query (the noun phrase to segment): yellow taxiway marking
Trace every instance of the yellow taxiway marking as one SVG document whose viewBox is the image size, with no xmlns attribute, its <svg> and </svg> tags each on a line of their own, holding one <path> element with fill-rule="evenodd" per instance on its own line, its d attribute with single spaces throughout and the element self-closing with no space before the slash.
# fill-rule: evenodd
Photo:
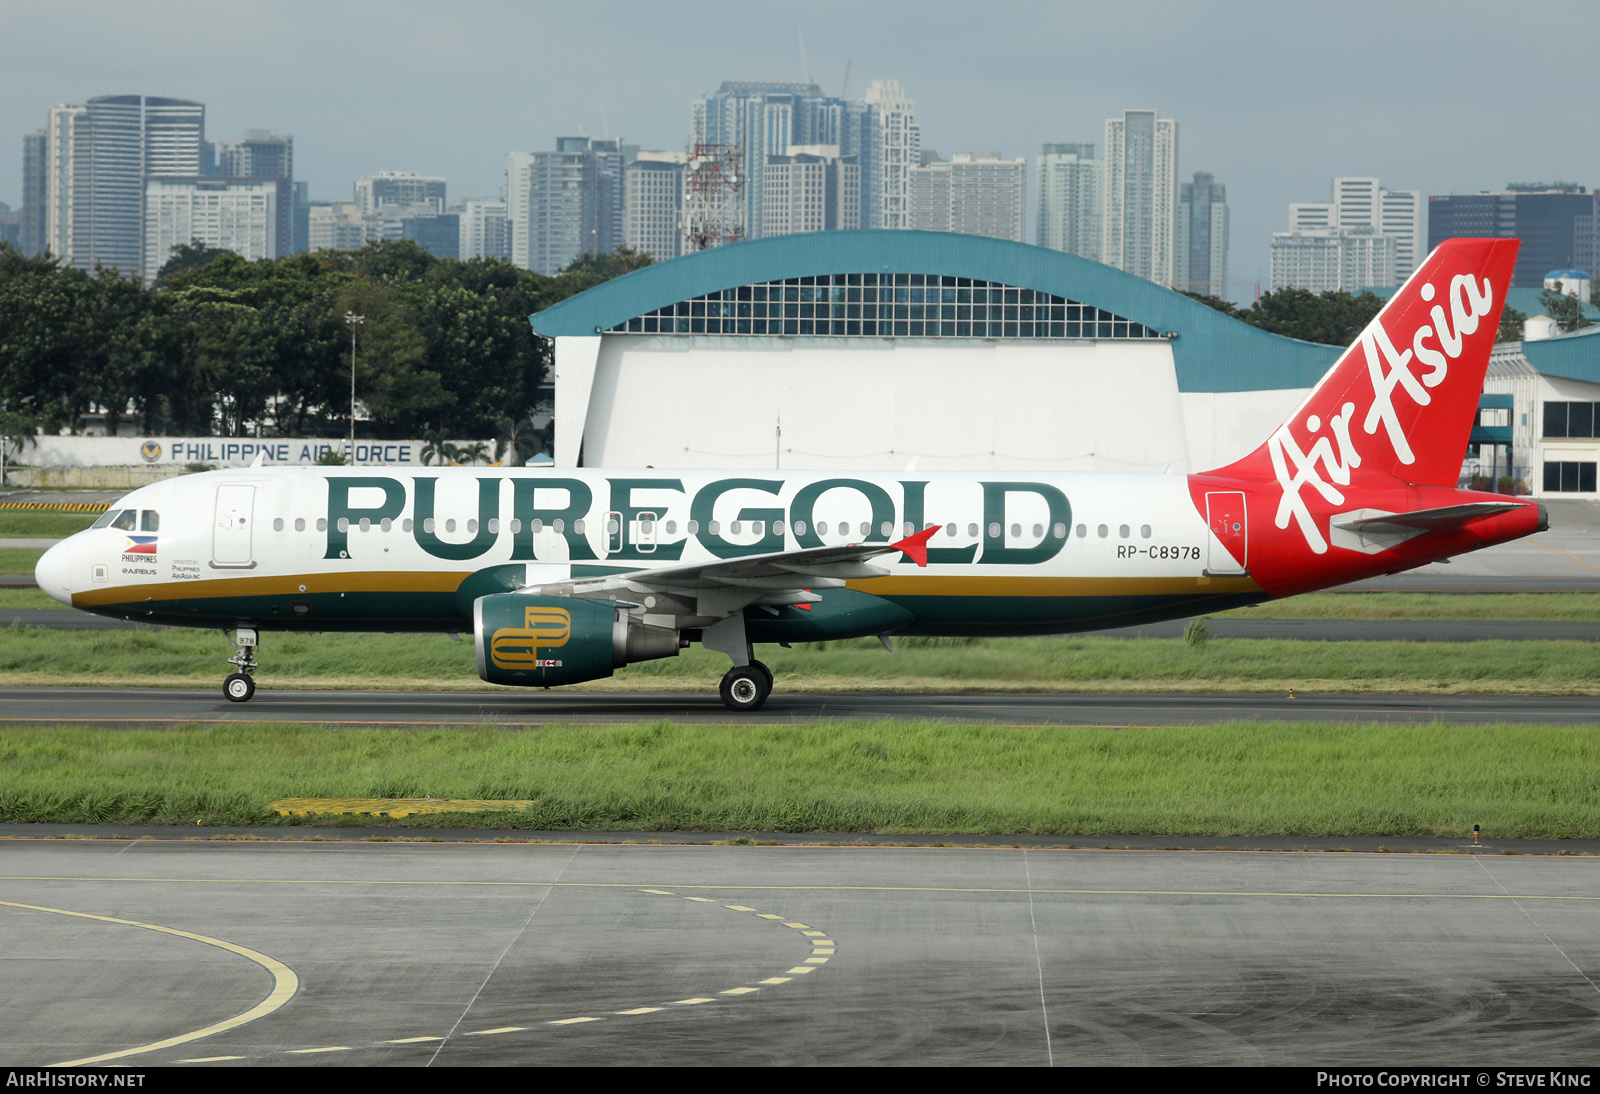
<svg viewBox="0 0 1600 1094">
<path fill-rule="evenodd" d="M 69 1066 L 100 1062 L 180 1044 L 238 1026 L 278 1009 L 298 991 L 299 979 L 287 965 L 242 946 L 172 928 L 80 912 L 1 901 L 0 905 L 53 913 L 152 930 L 210 944 L 250 958 L 273 974 L 276 988 L 262 1004 L 234 1018 L 189 1034 L 136 1048 L 51 1066 Z M 816 946 L 833 944 L 829 939 L 814 939 L 812 957 L 806 959 L 806 965 L 790 969 L 787 975 L 769 977 L 758 982 L 761 986 L 788 983 L 796 975 L 809 974 L 829 959 Z M 727 909 L 803 931 L 810 937 L 827 934 L 778 914 L 760 913 L 748 906 L 722 905 Z M 614 1013 L 618 1015 L 640 1015 L 660 1012 L 671 1007 L 695 1006 L 719 1001 L 717 996 L 697 996 L 654 1006 L 644 1006 Z M 716 899 L 679 894 L 668 890 L 604 884 L 569 883 L 563 887 L 604 888 L 631 888 L 640 893 L 675 897 L 698 903 L 719 903 Z M 338 1045 L 280 1050 L 287 1054 L 306 1055 L 353 1051 L 355 1046 Z M 28 877 L 9 880 L 108 881 L 130 882 L 163 880 L 147 878 L 54 878 Z M 373 1045 L 395 1045 L 442 1041 L 446 1038 L 430 1035 L 376 1041 Z M 509 1026 L 466 1032 L 462 1036 L 483 1036 L 526 1031 L 531 1027 Z M 602 1021 L 602 1016 L 578 1016 L 548 1021 L 545 1025 L 563 1026 Z M 759 986 L 740 986 L 718 991 L 718 996 L 735 997 L 759 992 Z M 186 1058 L 176 1062 L 201 1063 L 248 1059 L 252 1057 L 228 1056 Z M 506 883 L 514 885 L 537 885 L 541 883 Z M 198 881 L 207 879 L 169 879 Z"/>
<path fill-rule="evenodd" d="M 137 1047 L 91 1057 L 60 1062 L 49 1066 L 64 1067 L 88 1065 L 145 1053 L 185 1043 L 238 1027 L 279 1009 L 293 997 L 299 986 L 298 976 L 287 965 L 255 950 L 212 937 L 164 926 L 106 916 L 0 900 L 0 905 L 26 910 L 45 912 L 117 925 L 135 927 L 210 945 L 249 959 L 267 970 L 274 980 L 274 988 L 262 1002 L 238 1015 L 195 1031 Z"/>
</svg>

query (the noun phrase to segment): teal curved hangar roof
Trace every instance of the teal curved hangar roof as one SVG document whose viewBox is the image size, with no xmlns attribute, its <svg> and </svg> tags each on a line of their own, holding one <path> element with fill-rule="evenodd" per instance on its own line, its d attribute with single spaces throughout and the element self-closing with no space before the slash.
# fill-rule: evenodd
<svg viewBox="0 0 1600 1094">
<path fill-rule="evenodd" d="M 698 252 L 644 268 L 602 284 L 530 316 L 534 332 L 548 337 L 593 335 L 664 306 L 720 290 L 804 276 L 876 272 L 966 277 L 1044 292 L 1094 306 L 1173 337 L 1172 348 L 1180 391 L 1227 392 L 1310 387 L 1330 368 L 1343 349 L 1271 335 L 1181 294 L 1103 264 L 1044 248 L 985 237 L 919 231 L 861 230 L 819 232 L 758 239 Z"/>
</svg>

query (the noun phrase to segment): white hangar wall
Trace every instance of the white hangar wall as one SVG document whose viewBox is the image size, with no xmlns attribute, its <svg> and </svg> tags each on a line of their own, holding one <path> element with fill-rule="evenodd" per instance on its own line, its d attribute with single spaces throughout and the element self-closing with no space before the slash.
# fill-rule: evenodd
<svg viewBox="0 0 1600 1094">
<path fill-rule="evenodd" d="M 898 470 L 914 464 L 921 470 L 1105 470 L 1181 472 L 1197 469 L 1184 397 L 1179 394 L 1170 344 L 1162 340 L 1074 342 L 836 338 L 745 338 L 609 335 L 602 337 L 586 411 L 577 422 L 567 416 L 575 401 L 557 389 L 557 430 L 582 428 L 582 463 L 591 466 Z M 1207 434 L 1199 444 L 1206 455 L 1215 447 Z"/>
</svg>

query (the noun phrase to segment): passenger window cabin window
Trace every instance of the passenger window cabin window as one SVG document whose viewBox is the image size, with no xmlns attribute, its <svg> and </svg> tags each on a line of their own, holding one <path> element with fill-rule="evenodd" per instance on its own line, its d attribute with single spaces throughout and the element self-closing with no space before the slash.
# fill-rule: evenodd
<svg viewBox="0 0 1600 1094">
<path fill-rule="evenodd" d="M 321 532 L 325 532 L 327 529 L 327 519 L 318 517 L 316 521 L 316 531 Z"/>
<path fill-rule="evenodd" d="M 1097 536 L 1100 538 L 1105 538 L 1109 535 L 1109 530 L 1107 525 L 1102 524 L 1097 526 Z"/>
<path fill-rule="evenodd" d="M 538 534 L 542 532 L 543 528 L 543 523 L 541 519 L 535 518 L 530 523 L 529 528 L 531 533 Z"/>
<path fill-rule="evenodd" d="M 1076 526 L 1076 534 L 1078 538 L 1085 538 L 1087 535 L 1087 526 L 1081 523 Z"/>
<path fill-rule="evenodd" d="M 273 530 L 276 532 L 280 532 L 284 530 L 285 524 L 283 518 L 279 517 L 273 519 Z"/>
<path fill-rule="evenodd" d="M 456 530 L 456 522 L 454 518 L 448 518 L 445 523 L 445 531 L 448 533 L 454 533 Z"/>
<path fill-rule="evenodd" d="M 414 526 L 412 518 L 405 518 L 402 524 L 402 528 L 405 533 L 412 533 Z"/>
<path fill-rule="evenodd" d="M 1128 525 L 1124 524 L 1119 526 L 1119 537 L 1125 539 L 1130 537 L 1130 529 Z"/>
<path fill-rule="evenodd" d="M 1152 529 L 1150 525 L 1146 524 L 1141 526 L 1140 533 L 1142 538 L 1147 539 L 1151 538 L 1152 533 Z"/>
<path fill-rule="evenodd" d="M 581 536 L 586 534 L 586 522 L 582 519 L 578 519 L 573 522 L 573 533 Z M 560 525 L 564 522 L 558 519 L 555 523 L 555 528 L 557 532 L 561 531 Z"/>
<path fill-rule="evenodd" d="M 294 524 L 294 530 L 297 532 L 303 532 L 305 529 L 305 518 L 296 518 Z"/>
<path fill-rule="evenodd" d="M 990 523 L 988 527 L 988 537 L 991 539 L 999 539 L 1001 536 L 1001 526 L 997 523 Z"/>
<path fill-rule="evenodd" d="M 1065 539 L 1067 535 L 1067 529 L 1064 524 L 1059 522 L 1054 525 L 1052 530 L 1054 539 Z"/>
<path fill-rule="evenodd" d="M 341 532 L 348 532 L 350 525 L 348 518 L 342 517 L 338 519 L 337 530 Z"/>
</svg>

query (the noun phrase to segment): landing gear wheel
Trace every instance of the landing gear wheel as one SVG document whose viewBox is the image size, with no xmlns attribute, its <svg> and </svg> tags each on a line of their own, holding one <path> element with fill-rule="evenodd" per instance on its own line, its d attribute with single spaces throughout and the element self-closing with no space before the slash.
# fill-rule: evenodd
<svg viewBox="0 0 1600 1094">
<path fill-rule="evenodd" d="M 250 700 L 254 693 L 255 686 L 252 678 L 244 673 L 233 673 L 226 678 L 223 685 L 223 694 L 230 702 L 241 703 Z"/>
<path fill-rule="evenodd" d="M 738 712 L 754 712 L 761 708 L 770 694 L 772 686 L 770 673 L 757 662 L 750 665 L 734 667 L 725 674 L 721 681 L 720 692 L 723 703 L 731 710 Z"/>
</svg>

